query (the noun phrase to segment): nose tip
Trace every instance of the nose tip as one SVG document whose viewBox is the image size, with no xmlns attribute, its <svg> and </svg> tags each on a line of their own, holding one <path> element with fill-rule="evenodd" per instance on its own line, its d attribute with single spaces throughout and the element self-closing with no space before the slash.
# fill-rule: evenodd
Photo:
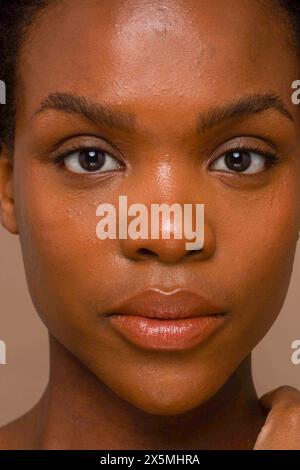
<svg viewBox="0 0 300 470">
<path fill-rule="evenodd" d="M 202 249 L 191 250 L 187 250 L 181 240 L 163 239 L 165 240 L 143 240 L 126 240 L 125 244 L 123 240 L 123 253 L 127 258 L 138 261 L 138 260 L 155 259 L 164 263 L 176 263 L 186 258 L 194 257 L 202 253 Z"/>
<path fill-rule="evenodd" d="M 185 238 L 177 239 L 170 237 L 171 238 L 147 239 L 132 239 L 128 238 L 120 240 L 121 248 L 123 255 L 129 259 L 137 261 L 144 260 L 156 260 L 165 263 L 176 263 L 189 260 L 202 260 L 210 257 L 214 249 L 215 244 L 212 231 L 208 227 L 204 227 L 204 242 L 200 249 L 196 244 L 194 249 L 188 249 L 187 245 L 192 241 Z"/>
<path fill-rule="evenodd" d="M 129 217 L 134 216 L 135 220 L 126 220 L 127 212 L 119 214 L 118 221 L 118 231 L 121 235 L 118 242 L 120 250 L 125 258 L 138 261 L 149 259 L 156 260 L 166 263 L 177 263 L 181 261 L 189 259 L 193 260 L 206 258 L 211 255 L 214 250 L 215 245 L 214 234 L 210 224 L 204 223 L 204 204 L 196 203 L 196 209 L 191 203 L 182 205 L 174 203 L 170 205 L 163 204 L 159 205 L 156 203 L 149 208 L 144 204 L 143 206 L 135 204 L 131 205 L 128 211 Z M 137 211 L 139 215 L 136 217 Z"/>
</svg>

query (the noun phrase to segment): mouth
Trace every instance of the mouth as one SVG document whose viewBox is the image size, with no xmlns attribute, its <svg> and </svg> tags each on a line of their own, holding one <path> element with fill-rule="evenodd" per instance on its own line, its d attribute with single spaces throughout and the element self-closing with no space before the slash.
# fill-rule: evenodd
<svg viewBox="0 0 300 470">
<path fill-rule="evenodd" d="M 144 349 L 167 350 L 179 350 L 188 349 L 202 342 L 214 332 L 224 321 L 225 314 L 221 314 L 202 316 L 198 316 L 182 319 L 166 318 L 162 319 L 146 317 L 137 315 L 111 314 L 109 317 L 111 324 L 121 335 L 131 342 Z"/>
<path fill-rule="evenodd" d="M 188 349 L 202 342 L 213 334 L 224 322 L 228 315 L 218 306 L 196 293 L 186 289 L 179 289 L 171 293 L 162 291 L 158 289 L 149 289 L 125 301 L 110 312 L 106 316 L 114 330 L 126 340 L 144 349 L 167 351 Z"/>
</svg>

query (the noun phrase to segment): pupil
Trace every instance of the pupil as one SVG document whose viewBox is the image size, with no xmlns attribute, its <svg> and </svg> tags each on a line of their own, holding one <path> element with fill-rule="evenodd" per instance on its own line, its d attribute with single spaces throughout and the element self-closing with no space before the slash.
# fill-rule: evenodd
<svg viewBox="0 0 300 470">
<path fill-rule="evenodd" d="M 85 150 L 80 152 L 79 156 L 79 160 L 81 167 L 87 171 L 95 171 L 101 169 L 105 162 L 105 153 L 103 152 L 91 150 Z"/>
<path fill-rule="evenodd" d="M 251 162 L 251 156 L 249 152 L 245 151 L 233 151 L 235 152 L 230 152 L 226 154 L 225 158 L 226 164 L 227 165 L 229 169 L 239 172 L 244 171 L 250 166 Z"/>
</svg>

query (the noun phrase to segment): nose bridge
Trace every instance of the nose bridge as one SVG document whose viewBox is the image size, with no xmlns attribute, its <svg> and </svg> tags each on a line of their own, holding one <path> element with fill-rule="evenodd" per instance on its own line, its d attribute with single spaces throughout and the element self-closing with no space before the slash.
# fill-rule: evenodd
<svg viewBox="0 0 300 470">
<path fill-rule="evenodd" d="M 171 203 L 191 202 L 195 198 L 196 194 L 191 192 L 190 179 L 195 175 L 194 168 L 194 162 L 189 162 L 184 154 L 166 149 L 154 155 L 146 154 L 145 158 L 148 164 L 143 164 L 140 170 L 140 174 L 136 178 L 136 184 L 130 187 L 129 195 L 134 199 L 144 200 L 146 204 L 155 202 L 173 204 Z M 139 178 L 142 173 L 143 179 Z"/>
<path fill-rule="evenodd" d="M 167 160 L 159 166 L 154 175 L 149 173 L 143 182 L 138 184 L 134 187 L 126 201 L 128 218 L 128 227 L 127 236 L 119 240 L 122 253 L 127 258 L 137 260 L 153 258 L 165 263 L 174 263 L 188 258 L 203 259 L 211 255 L 214 250 L 214 238 L 212 230 L 206 220 L 205 205 L 201 199 L 201 191 L 192 189 L 191 181 L 187 181 L 187 176 L 173 169 Z"/>
</svg>

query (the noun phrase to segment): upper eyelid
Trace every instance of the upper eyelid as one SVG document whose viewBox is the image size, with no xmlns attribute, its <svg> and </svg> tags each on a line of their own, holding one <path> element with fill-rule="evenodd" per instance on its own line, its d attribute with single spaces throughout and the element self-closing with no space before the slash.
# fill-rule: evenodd
<svg viewBox="0 0 300 470">
<path fill-rule="evenodd" d="M 230 149 L 226 150 L 219 155 L 222 156 L 226 154 L 226 153 L 238 151 L 246 151 L 250 153 L 261 154 L 259 155 L 265 156 L 274 155 L 278 153 L 274 150 L 269 150 L 271 151 L 265 150 L 263 150 L 259 147 L 245 145 L 241 145 L 239 146 L 234 146 Z"/>
<path fill-rule="evenodd" d="M 213 163 L 220 158 L 224 156 L 228 153 L 238 151 L 247 151 L 251 153 L 254 153 L 259 154 L 267 158 L 268 157 L 278 157 L 281 155 L 275 149 L 269 150 L 271 151 L 265 150 L 260 149 L 262 148 L 257 147 L 254 145 L 241 144 L 239 145 L 233 145 L 232 147 L 219 152 L 216 156 L 213 155 L 209 158 L 208 165 L 209 166 Z"/>
<path fill-rule="evenodd" d="M 124 163 L 120 158 L 116 157 L 113 153 L 106 149 L 105 149 L 99 145 L 89 145 L 79 144 L 73 146 L 68 149 L 54 152 L 54 161 L 56 162 L 60 162 L 67 158 L 73 154 L 75 154 L 81 151 L 94 150 L 102 151 L 103 152 L 107 154 L 116 160 L 121 164 L 125 164 Z"/>
<path fill-rule="evenodd" d="M 126 158 L 116 143 L 111 142 L 108 138 L 98 134 L 89 133 L 89 134 L 81 133 L 70 135 L 62 139 L 49 149 L 49 153 L 53 156 L 70 152 L 82 149 L 91 148 L 95 148 L 100 149 L 104 151 L 117 158 L 114 154 L 114 151 L 118 153 L 125 163 Z M 81 139 L 81 142 L 72 142 L 75 139 Z M 109 146 L 113 151 L 112 151 L 104 147 Z M 69 147 L 65 150 L 62 150 L 61 147 Z M 99 141 L 90 143 L 89 141 L 92 140 Z M 83 138 L 85 142 L 82 142 Z"/>
<path fill-rule="evenodd" d="M 216 150 L 225 147 L 224 152 L 229 151 L 233 148 L 237 147 L 238 148 L 248 147 L 251 148 L 255 148 L 267 146 L 273 150 L 271 151 L 277 151 L 277 145 L 271 140 L 261 135 L 255 134 L 240 134 L 242 135 L 236 134 L 238 135 L 233 135 L 223 143 L 220 142 L 216 148 Z M 245 139 L 250 139 L 255 142 L 245 142 Z"/>
</svg>

